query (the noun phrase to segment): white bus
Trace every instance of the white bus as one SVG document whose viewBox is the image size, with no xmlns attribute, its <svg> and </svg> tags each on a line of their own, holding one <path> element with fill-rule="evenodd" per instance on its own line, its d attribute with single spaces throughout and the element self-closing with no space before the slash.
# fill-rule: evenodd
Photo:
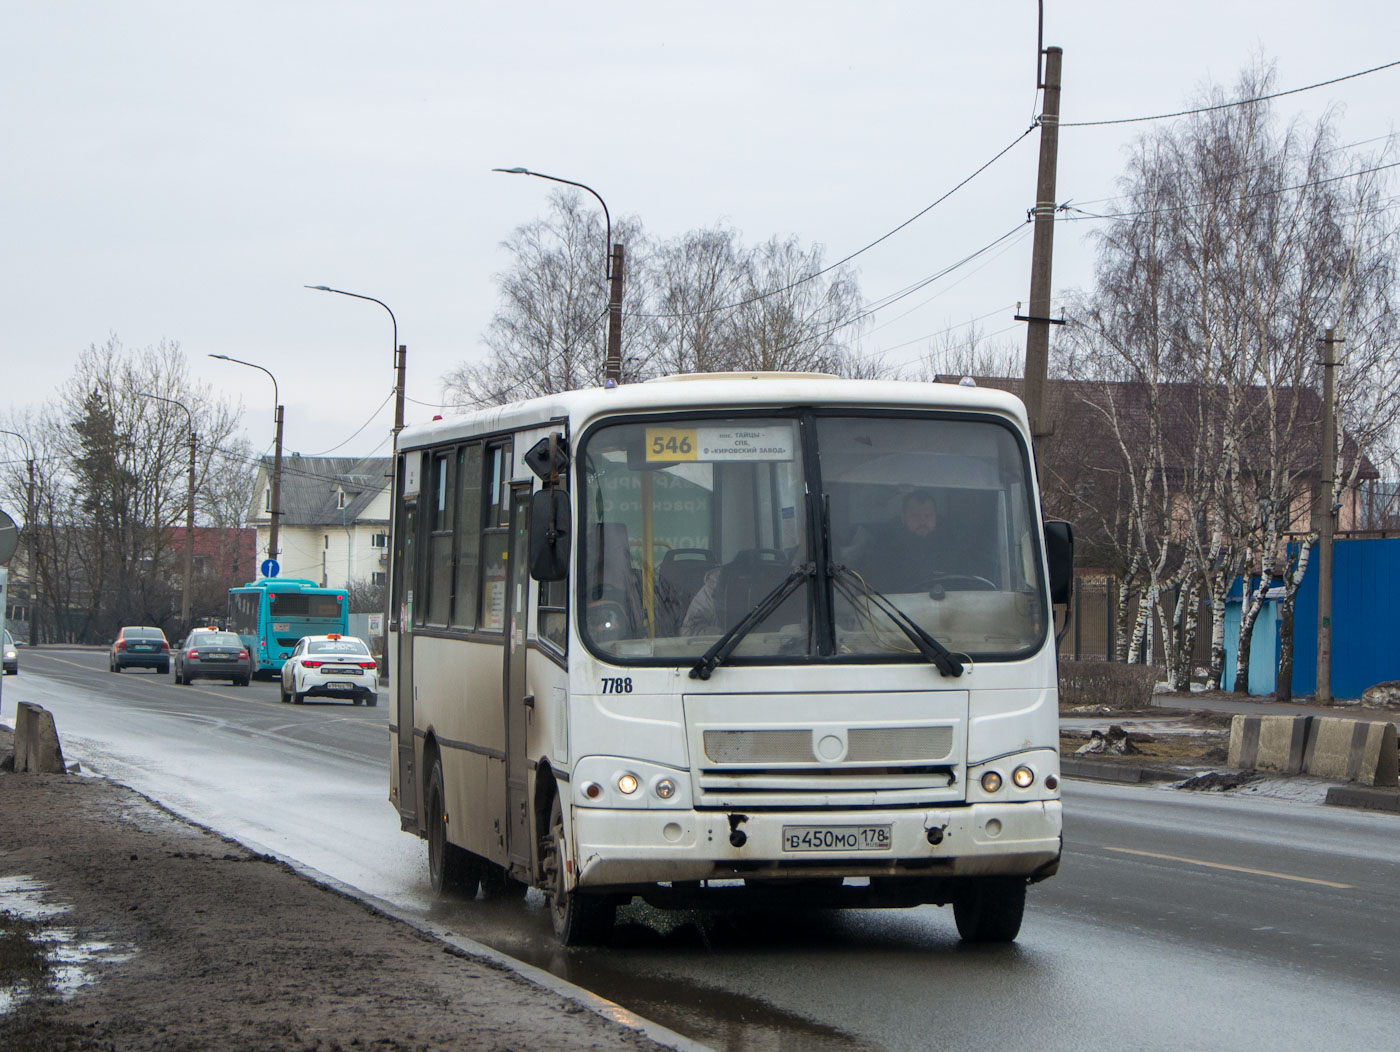
<svg viewBox="0 0 1400 1052">
<path fill-rule="evenodd" d="M 548 896 L 556 935 L 567 945 L 607 939 L 617 906 L 636 896 L 663 908 L 713 905 L 896 906 L 951 903 L 963 939 L 1008 942 L 1018 935 L 1027 886 L 1056 873 L 1061 852 L 1054 605 L 1068 599 L 1073 536 L 1066 523 L 1042 523 L 1024 406 L 1007 393 L 957 385 L 848 380 L 801 374 L 709 374 L 552 395 L 403 430 L 397 451 L 390 637 L 394 687 L 390 796 L 405 829 L 427 839 L 432 885 L 440 893 L 532 884 Z M 911 506 L 936 520 L 934 569 L 894 531 Z"/>
</svg>

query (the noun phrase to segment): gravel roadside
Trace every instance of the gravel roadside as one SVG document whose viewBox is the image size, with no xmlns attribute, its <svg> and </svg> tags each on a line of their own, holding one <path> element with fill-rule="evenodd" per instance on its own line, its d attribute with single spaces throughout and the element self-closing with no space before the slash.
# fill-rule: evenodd
<svg viewBox="0 0 1400 1052">
<path fill-rule="evenodd" d="M 34 1050 L 161 1049 L 286 1050 L 589 1049 L 660 1049 L 660 1044 L 488 960 L 471 957 L 332 889 L 316 884 L 279 862 L 178 818 L 127 788 L 96 777 L 0 773 L 0 911 L 40 917 L 52 960 L 59 964 L 54 987 L 35 996 L 0 984 L 0 1048 Z M 10 731 L 0 726 L 0 756 L 10 750 Z"/>
</svg>

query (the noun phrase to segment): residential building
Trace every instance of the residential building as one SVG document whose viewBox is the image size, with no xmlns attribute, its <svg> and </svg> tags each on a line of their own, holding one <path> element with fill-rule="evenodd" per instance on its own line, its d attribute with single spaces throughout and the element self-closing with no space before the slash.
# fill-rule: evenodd
<svg viewBox="0 0 1400 1052">
<path fill-rule="evenodd" d="M 306 457 L 292 454 L 283 458 L 280 492 L 281 513 L 277 558 L 280 576 L 311 579 L 327 587 L 349 587 L 352 583 L 383 584 L 388 576 L 391 457 L 352 458 Z M 271 525 L 273 457 L 261 458 L 247 521 L 257 529 L 258 566 L 267 556 Z"/>
</svg>

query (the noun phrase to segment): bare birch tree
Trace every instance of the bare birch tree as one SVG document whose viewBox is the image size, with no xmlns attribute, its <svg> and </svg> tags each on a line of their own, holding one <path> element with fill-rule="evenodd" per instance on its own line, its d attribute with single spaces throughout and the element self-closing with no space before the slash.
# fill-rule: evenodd
<svg viewBox="0 0 1400 1052">
<path fill-rule="evenodd" d="M 1239 574 L 1244 583 L 1235 689 L 1246 690 L 1252 629 L 1273 580 L 1284 581 L 1286 613 L 1307 556 L 1311 489 L 1319 475 L 1317 336 L 1330 318 L 1360 316 L 1379 332 L 1392 317 L 1394 235 L 1373 197 L 1357 201 L 1357 181 L 1341 177 L 1332 113 L 1309 129 L 1279 123 L 1267 101 L 1231 105 L 1224 91 L 1213 88 L 1199 102 L 1213 107 L 1138 142 L 1123 182 L 1126 197 L 1100 236 L 1096 286 L 1086 310 L 1095 327 L 1113 330 L 1111 340 L 1078 339 L 1081 371 L 1101 375 L 1127 367 L 1140 383 L 1182 385 L 1170 403 L 1157 398 L 1154 413 L 1171 404 L 1169 427 L 1146 423 L 1148 435 L 1161 433 L 1174 498 L 1166 523 L 1183 545 L 1181 595 L 1209 595 L 1212 612 L 1212 680 L 1222 673 L 1226 589 Z M 1369 347 L 1380 352 L 1352 372 L 1344 401 L 1359 424 L 1349 445 L 1354 480 L 1359 450 L 1394 422 L 1394 360 L 1376 340 Z M 1232 97 L 1256 100 L 1270 91 L 1272 72 L 1256 67 L 1243 73 Z M 1179 604 L 1162 618 L 1179 633 L 1178 653 L 1190 653 L 1195 615 Z M 1125 339 L 1111 323 L 1125 309 L 1149 328 Z M 1367 291 L 1352 297 L 1349 274 Z M 1344 213 L 1351 221 L 1350 235 L 1337 219 Z"/>
</svg>

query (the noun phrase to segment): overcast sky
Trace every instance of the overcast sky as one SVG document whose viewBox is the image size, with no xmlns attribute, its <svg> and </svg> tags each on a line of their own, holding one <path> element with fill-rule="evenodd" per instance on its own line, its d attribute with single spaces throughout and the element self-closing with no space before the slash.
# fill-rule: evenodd
<svg viewBox="0 0 1400 1052">
<path fill-rule="evenodd" d="M 823 245 L 828 262 L 852 253 L 921 210 L 1026 131 L 1040 107 L 1035 90 L 1037 27 L 1034 0 L 951 3 L 557 3 L 175 2 L 7 3 L 0 49 L 3 389 L 0 414 L 12 418 L 51 399 L 84 348 L 114 334 L 130 349 L 178 340 L 196 375 L 243 404 L 246 435 L 260 451 L 272 443 L 272 389 L 264 374 L 206 357 L 225 353 L 272 369 L 286 407 L 286 450 L 318 455 L 374 421 L 335 455 L 386 453 L 393 380 L 391 319 L 378 305 L 303 289 L 320 283 L 376 297 L 391 306 L 408 353 L 408 422 L 430 419 L 447 369 L 480 358 L 510 231 L 545 212 L 552 183 L 489 171 L 519 165 L 586 183 L 660 239 L 724 221 L 752 244 L 777 234 Z M 1178 111 L 1209 83 L 1230 85 L 1257 55 L 1276 62 L 1278 89 L 1300 87 L 1400 59 L 1400 14 L 1392 2 L 1046 2 L 1045 43 L 1064 48 L 1062 120 L 1091 121 Z M 1034 200 L 1038 133 L 941 206 L 854 261 L 864 297 L 874 301 L 925 278 L 1016 227 Z M 917 359 L 933 334 L 979 317 L 982 332 L 1025 341 L 1011 313 L 1029 294 L 1029 226 L 993 254 L 874 316 L 859 345 L 896 363 Z M 1339 104 L 1343 143 L 1370 141 L 1395 130 L 1400 67 L 1278 101 L 1280 112 L 1310 119 Z M 1085 204 L 1114 196 L 1126 146 L 1149 124 L 1063 130 L 1057 199 Z M 1091 282 L 1090 223 L 1057 228 L 1055 293 Z"/>
</svg>

